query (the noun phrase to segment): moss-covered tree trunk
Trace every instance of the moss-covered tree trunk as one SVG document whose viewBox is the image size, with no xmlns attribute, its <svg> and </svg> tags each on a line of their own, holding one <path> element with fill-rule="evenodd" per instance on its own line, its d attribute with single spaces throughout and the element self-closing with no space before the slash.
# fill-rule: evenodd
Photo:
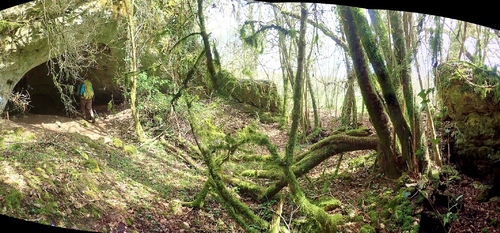
<svg viewBox="0 0 500 233">
<path fill-rule="evenodd" d="M 125 1 L 126 6 L 125 6 L 127 14 L 128 24 L 128 33 L 131 57 L 130 66 L 131 82 L 132 84 L 130 94 L 130 104 L 132 115 L 134 122 L 137 139 L 141 142 L 145 141 L 145 137 L 139 117 L 139 114 L 137 110 L 137 51 L 135 37 L 134 11 L 133 6 L 134 8 L 134 0 Z"/>
<path fill-rule="evenodd" d="M 365 102 L 369 116 L 380 140 L 380 149 L 379 160 L 380 169 L 387 175 L 394 178 L 399 177 L 401 174 L 396 158 L 396 153 L 392 145 L 391 132 L 391 126 L 383 105 L 371 82 L 370 76 L 368 72 L 367 61 L 361 43 L 360 36 L 363 37 L 365 35 L 358 35 L 358 31 L 354 19 L 353 14 L 351 14 L 351 8 L 344 6 L 339 6 L 339 13 L 342 19 L 341 22 L 348 42 L 350 55 L 353 60 L 354 67 L 358 83 L 360 87 L 361 93 Z M 388 105 L 394 104 L 398 104 L 395 94 L 393 92 L 392 95 L 387 95 L 386 100 Z M 358 14 L 357 18 L 364 16 L 360 15 L 360 9 L 352 8 Z M 392 86 L 392 84 L 388 78 L 384 80 Z M 376 47 L 373 44 L 371 48 L 377 51 Z M 370 30 L 366 28 L 364 30 Z"/>
<path fill-rule="evenodd" d="M 399 164 L 399 169 L 403 171 L 409 169 L 411 170 L 414 164 L 413 150 L 413 137 L 412 130 L 406 119 L 402 109 L 392 80 L 398 77 L 392 77 L 384 63 L 383 59 L 377 48 L 374 37 L 368 27 L 367 21 L 360 9 L 356 8 L 352 8 L 353 16 L 364 47 L 366 51 L 376 75 L 377 79 L 380 84 L 387 108 L 388 113 L 401 145 L 401 153 L 403 157 L 403 162 Z M 398 41 L 395 47 L 395 54 L 400 54 L 396 57 L 396 67 L 402 67 L 400 72 L 394 72 L 395 74 L 406 75 L 409 67 L 406 60 L 405 43 L 403 38 L 396 38 Z M 413 96 L 411 86 L 407 86 L 404 91 L 412 104 Z M 392 30 L 402 34 L 402 27 L 398 28 L 393 27 Z M 405 82 L 411 82 L 407 76 L 402 83 Z M 412 117 L 408 120 L 412 121 L 417 118 Z M 413 115 L 413 109 L 410 113 Z M 414 105 L 411 105 L 412 110 Z M 411 85 L 407 83 L 404 85 Z M 401 26 L 401 21 L 399 25 Z"/>
<path fill-rule="evenodd" d="M 293 74 L 290 67 L 288 59 L 288 51 L 286 47 L 285 34 L 284 36 L 283 32 L 279 31 L 278 33 L 279 41 L 280 65 L 281 63 L 283 67 L 284 66 L 282 74 L 283 76 L 283 99 L 282 110 L 281 115 L 280 126 L 283 127 L 288 124 L 288 110 L 289 88 L 289 77 L 293 77 Z M 277 14 L 276 17 L 278 17 Z"/>
<path fill-rule="evenodd" d="M 344 135 L 332 135 L 313 145 L 307 152 L 297 155 L 294 164 L 290 167 L 296 177 L 300 177 L 305 174 L 325 160 L 333 156 L 341 154 L 346 152 L 360 150 L 367 150 L 371 149 L 374 150 L 378 149 L 379 142 L 378 137 L 371 136 L 367 137 L 360 137 Z M 278 179 L 261 194 L 257 195 L 259 201 L 269 200 L 269 199 L 274 197 L 283 188 L 287 185 L 287 180 L 281 176 L 277 176 Z M 257 174 L 263 177 L 270 178 L 277 173 L 271 170 L 268 174 Z"/>
<path fill-rule="evenodd" d="M 311 62 L 311 56 L 315 45 L 311 45 L 305 67 L 305 76 L 310 97 L 313 110 L 313 122 L 314 126 L 313 127 L 311 136 L 315 137 L 320 131 L 319 118 L 318 110 L 316 100 L 312 83 L 311 78 L 310 70 Z M 315 32 L 315 36 L 317 36 L 317 29 Z M 308 109 L 305 110 L 308 112 Z"/>
<path fill-rule="evenodd" d="M 307 76 L 307 81 L 309 89 L 309 94 L 311 99 L 311 103 L 313 110 L 313 122 L 314 126 L 312 131 L 313 133 L 313 135 L 317 133 L 319 133 L 320 128 L 319 121 L 319 116 L 318 109 L 315 96 L 314 93 L 314 91 L 312 87 L 311 77 L 308 75 Z"/>
<path fill-rule="evenodd" d="M 394 55 L 392 51 L 391 46 L 389 34 L 383 22 L 380 10 L 370 9 L 368 11 L 371 21 L 372 25 L 377 36 L 379 45 L 382 50 L 386 63 L 389 68 L 389 70 L 393 70 L 394 66 L 395 66 L 394 61 Z M 394 79 L 394 87 L 398 88 L 400 85 L 399 79 Z"/>
<path fill-rule="evenodd" d="M 293 201 L 300 206 L 302 211 L 311 218 L 317 221 L 322 232 L 336 232 L 336 224 L 331 216 L 318 206 L 311 204 L 304 194 L 294 173 L 291 166 L 293 165 L 297 133 L 302 111 L 301 112 L 302 95 L 304 79 L 303 74 L 303 70 L 305 55 L 305 47 L 306 21 L 308 13 L 306 3 L 301 3 L 301 12 L 297 63 L 298 66 L 295 79 L 293 98 L 292 121 L 289 133 L 289 138 L 287 144 L 286 143 L 285 156 L 282 165 L 284 176 L 287 182 Z"/>
<path fill-rule="evenodd" d="M 340 120 L 342 125 L 346 127 L 350 127 L 352 124 L 352 127 L 357 128 L 357 113 L 355 96 L 354 89 L 355 82 L 356 76 L 355 78 L 355 73 L 353 70 L 349 70 L 346 85 L 346 95 L 345 93 Z"/>
<path fill-rule="evenodd" d="M 206 30 L 205 24 L 205 20 L 203 10 L 203 0 L 197 0 L 198 6 L 198 15 L 199 21 L 200 31 L 205 49 L 206 56 L 207 60 L 207 67 L 210 77 L 212 88 L 213 91 L 217 91 L 219 90 L 219 86 L 217 80 L 217 71 L 216 71 L 213 59 L 211 45 L 210 47 L 209 37 Z"/>
<path fill-rule="evenodd" d="M 405 35 L 403 28 L 403 22 L 401 12 L 395 11 L 389 11 L 390 20 L 392 29 L 392 36 L 394 43 L 395 57 L 398 69 L 395 73 L 396 77 L 400 77 L 403 90 L 404 101 L 406 109 L 406 114 L 410 122 L 411 132 L 410 137 L 404 137 L 408 142 L 409 140 L 408 154 L 402 153 L 406 163 L 413 172 L 419 172 L 418 170 L 416 158 L 414 155 L 417 149 L 420 149 L 420 118 L 415 108 L 413 88 L 410 72 L 411 72 L 410 67 L 411 56 L 407 52 L 407 46 L 404 35 Z M 405 141 L 400 143 L 404 145 Z M 406 148 L 402 145 L 403 150 Z"/>
</svg>

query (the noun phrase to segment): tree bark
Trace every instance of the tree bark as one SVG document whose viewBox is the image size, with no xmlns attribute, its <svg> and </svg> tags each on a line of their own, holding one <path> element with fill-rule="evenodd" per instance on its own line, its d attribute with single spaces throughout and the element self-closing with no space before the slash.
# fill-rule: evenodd
<svg viewBox="0 0 500 233">
<path fill-rule="evenodd" d="M 207 67 L 211 80 L 212 87 L 216 92 L 219 90 L 219 86 L 217 80 L 217 71 L 216 71 L 213 59 L 212 52 L 209 40 L 209 37 L 206 31 L 205 21 L 204 17 L 203 8 L 203 0 L 197 0 L 198 6 L 198 15 L 200 26 L 201 34 L 204 46 L 207 59 Z"/>
<path fill-rule="evenodd" d="M 370 9 L 369 8 L 368 12 L 373 26 L 375 31 L 378 38 L 378 43 L 379 43 L 385 58 L 386 64 L 391 69 L 389 70 L 393 70 L 394 66 L 394 57 L 391 48 L 389 35 L 381 17 L 380 12 L 380 10 Z M 394 85 L 397 89 L 400 85 L 399 79 L 394 79 Z"/>
<path fill-rule="evenodd" d="M 297 133 L 302 111 L 301 110 L 303 83 L 304 79 L 303 74 L 303 70 L 306 44 L 305 39 L 307 25 L 306 24 L 308 13 L 306 3 L 301 3 L 301 10 L 300 25 L 298 45 L 297 70 L 295 80 L 294 93 L 293 97 L 292 122 L 289 133 L 289 138 L 285 150 L 285 156 L 282 165 L 284 176 L 294 202 L 301 207 L 301 211 L 311 218 L 317 221 L 321 230 L 324 232 L 336 232 L 336 224 L 330 216 L 321 208 L 309 202 L 301 188 L 296 177 L 291 168 L 294 160 L 295 146 L 297 138 Z"/>
<path fill-rule="evenodd" d="M 379 161 L 383 172 L 390 177 L 395 178 L 400 176 L 401 172 L 398 168 L 396 158 L 396 154 L 391 144 L 391 128 L 388 117 L 385 112 L 382 102 L 379 98 L 372 85 L 368 71 L 367 63 L 364 52 L 361 45 L 360 36 L 357 31 L 358 31 L 351 9 L 345 6 L 338 6 L 342 24 L 348 42 L 349 50 L 354 66 L 358 83 L 360 87 L 361 93 L 365 102 L 369 116 L 380 140 L 381 155 Z M 388 93 L 386 100 L 392 101 L 397 107 L 397 100 L 394 94 Z M 367 53 L 369 54 L 369 49 L 376 50 L 376 47 L 372 46 L 367 49 Z M 392 83 L 388 83 L 392 86 Z"/>
<path fill-rule="evenodd" d="M 394 43 L 395 57 L 397 66 L 401 68 L 395 73 L 397 77 L 401 77 L 401 82 L 403 90 L 404 101 L 406 109 L 406 114 L 410 122 L 409 135 L 402 132 L 399 134 L 404 135 L 400 140 L 402 147 L 402 152 L 403 158 L 411 171 L 413 172 L 417 172 L 417 166 L 414 154 L 415 150 L 420 147 L 417 145 L 420 140 L 416 139 L 416 134 L 419 134 L 419 121 L 415 109 L 413 88 L 410 73 L 410 56 L 407 56 L 407 47 L 405 42 L 403 26 L 403 21 L 401 17 L 401 12 L 395 11 L 389 11 L 389 15 L 391 19 L 392 35 Z M 405 128 L 400 130 L 406 130 Z"/>
<path fill-rule="evenodd" d="M 125 2 L 126 6 L 125 6 L 127 14 L 128 24 L 128 32 L 130 47 L 131 57 L 130 66 L 130 70 L 132 85 L 130 93 L 130 103 L 131 111 L 134 122 L 136 135 L 139 142 L 145 142 L 145 137 L 139 117 L 139 114 L 137 110 L 137 51 L 135 37 L 135 26 L 133 17 L 134 13 L 133 6 L 134 8 L 134 0 L 126 0 Z"/>
<path fill-rule="evenodd" d="M 464 22 L 463 30 L 462 35 L 462 39 L 461 37 L 462 41 L 460 42 L 462 42 L 460 46 L 460 50 L 459 52 L 458 59 L 460 60 L 464 51 L 464 46 L 466 38 L 467 28 L 467 22 Z"/>
<path fill-rule="evenodd" d="M 357 126 L 356 117 L 357 119 L 356 112 L 356 103 L 354 89 L 354 82 L 356 78 L 355 75 L 354 71 L 350 70 L 348 73 L 347 81 L 346 86 L 346 93 L 344 99 L 340 120 L 342 125 L 346 127 L 350 127 L 352 124 L 352 127 L 356 128 Z"/>
<path fill-rule="evenodd" d="M 357 31 L 363 43 L 363 45 L 368 56 L 371 64 L 376 73 L 377 79 L 381 86 L 384 99 L 386 103 L 388 114 L 395 128 L 396 134 L 400 141 L 403 158 L 404 161 L 410 161 L 412 156 L 412 132 L 402 112 L 392 80 L 386 66 L 384 65 L 382 57 L 378 50 L 373 36 L 367 25 L 367 21 L 360 10 L 352 7 L 351 12 L 357 26 Z M 400 170 L 406 170 L 406 167 L 399 167 Z"/>
</svg>

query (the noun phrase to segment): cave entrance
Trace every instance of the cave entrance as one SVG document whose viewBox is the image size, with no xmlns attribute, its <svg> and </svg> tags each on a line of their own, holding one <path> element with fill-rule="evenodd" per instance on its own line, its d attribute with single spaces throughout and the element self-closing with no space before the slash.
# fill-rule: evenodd
<svg viewBox="0 0 500 233">
<path fill-rule="evenodd" d="M 54 68 L 57 73 L 58 67 L 56 60 L 51 60 L 35 67 L 26 73 L 14 88 L 13 93 L 29 93 L 30 101 L 28 109 L 29 113 L 47 115 L 73 116 L 73 113 L 68 114 L 60 93 L 53 81 L 53 76 L 56 75 L 52 70 L 49 62 L 54 62 Z M 115 104 L 120 104 L 123 100 L 123 92 L 114 83 L 113 78 L 118 70 L 116 60 L 111 58 L 111 50 L 101 43 L 102 51 L 97 57 L 95 64 L 84 69 L 78 77 L 89 79 L 93 85 L 95 96 L 93 104 L 94 109 L 106 109 L 107 104 L 111 101 Z M 70 97 L 72 106 L 79 112 L 79 100 L 70 90 L 71 85 L 76 90 L 77 84 L 77 80 L 72 77 L 61 83 L 65 87 L 64 92 Z"/>
</svg>

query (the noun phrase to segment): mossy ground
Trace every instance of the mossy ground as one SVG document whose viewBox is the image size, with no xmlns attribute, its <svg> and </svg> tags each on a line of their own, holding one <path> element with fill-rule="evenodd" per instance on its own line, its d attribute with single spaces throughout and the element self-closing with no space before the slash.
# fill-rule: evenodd
<svg viewBox="0 0 500 233">
<path fill-rule="evenodd" d="M 110 136 L 107 140 L 96 140 L 80 134 L 47 132 L 34 134 L 29 130 L 11 129 L 2 130 L 1 148 L 5 155 L 0 158 L 0 204 L 3 214 L 33 221 L 65 227 L 105 232 L 113 232 L 121 222 L 130 230 L 154 232 L 171 231 L 238 232 L 242 231 L 210 193 L 201 209 L 195 210 L 181 204 L 191 200 L 202 188 L 206 176 L 204 172 L 187 165 L 175 154 L 153 141 L 143 144 L 136 144 L 122 131 Z M 344 154 L 338 170 L 339 155 L 333 156 L 299 179 L 307 197 L 314 203 L 326 210 L 338 225 L 338 231 L 370 232 L 374 229 L 380 232 L 389 232 L 390 227 L 397 229 L 414 229 L 415 208 L 401 196 L 401 187 L 410 181 L 400 182 L 388 180 L 372 169 L 376 154 L 371 151 L 359 151 Z M 231 135 L 252 122 L 257 122 L 260 132 L 265 133 L 278 148 L 278 153 L 283 154 L 287 131 L 279 128 L 279 123 L 273 122 L 265 124 L 256 120 L 255 115 L 249 114 L 228 102 L 209 103 L 203 108 L 205 116 L 216 116 L 215 128 Z M 222 167 L 223 172 L 242 180 L 249 180 L 247 176 L 238 176 L 245 171 L 269 168 L 279 175 L 281 167 L 261 162 L 270 158 L 266 149 L 255 145 L 246 145 Z M 316 223 L 310 221 L 298 211 L 297 206 L 285 196 L 281 225 L 293 232 L 314 232 L 317 227 Z M 278 202 L 274 199 L 259 204 L 236 188 L 230 188 L 232 192 L 252 208 L 254 212 L 264 219 L 270 221 L 274 215 Z M 323 115 L 324 126 L 335 129 L 334 120 Z M 297 151 L 308 150 L 309 144 L 303 142 L 297 146 Z M 268 185 L 270 180 L 261 179 L 259 184 Z M 192 141 L 192 137 L 186 134 L 185 139 Z M 254 156 L 254 159 L 246 160 L 245 156 Z M 185 144 L 178 149 L 186 149 Z"/>
<path fill-rule="evenodd" d="M 173 230 L 207 228 L 205 224 L 211 222 L 219 228 L 236 228 L 235 223 L 207 219 L 206 209 L 187 220 L 188 216 L 181 217 L 188 211 L 186 207 L 178 206 L 181 200 L 186 200 L 195 195 L 205 179 L 199 172 L 192 170 L 176 158 L 165 151 L 160 144 L 154 143 L 140 148 L 131 141 L 118 138 L 107 143 L 74 133 L 55 133 L 47 132 L 35 134 L 23 127 L 7 128 L 2 127 L 2 137 L 0 164 L 0 210 L 2 214 L 18 218 L 61 227 L 103 232 L 113 232 L 121 221 L 136 231 L 159 232 Z M 190 222 L 189 228 L 181 223 L 185 221 Z M 221 208 L 212 202 L 214 209 Z"/>
</svg>

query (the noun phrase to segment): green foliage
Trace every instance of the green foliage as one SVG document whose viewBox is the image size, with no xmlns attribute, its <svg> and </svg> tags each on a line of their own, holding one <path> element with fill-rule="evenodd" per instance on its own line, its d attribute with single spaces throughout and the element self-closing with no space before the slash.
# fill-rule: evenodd
<svg viewBox="0 0 500 233">
<path fill-rule="evenodd" d="M 371 220 L 372 225 L 373 224 L 377 224 L 378 222 L 378 213 L 375 211 L 369 211 L 368 214 Z"/>
<path fill-rule="evenodd" d="M 430 101 L 430 99 L 428 97 L 431 92 L 434 92 L 434 88 L 430 88 L 428 89 L 424 89 L 419 92 L 418 95 L 422 100 L 421 103 L 421 110 L 424 110 L 427 106 L 427 105 Z"/>
<path fill-rule="evenodd" d="M 141 123 L 145 129 L 151 129 L 155 131 L 162 131 L 166 129 L 167 125 L 166 125 L 168 114 L 167 114 L 171 108 L 170 102 L 173 97 L 168 94 L 173 92 L 173 85 L 169 80 L 161 78 L 157 76 L 148 76 L 144 71 L 138 75 L 137 90 L 137 94 L 138 104 L 137 108 L 141 117 Z"/>
<path fill-rule="evenodd" d="M 265 30 L 263 31 L 257 31 L 256 28 L 256 22 L 254 21 L 248 21 L 244 23 L 244 24 L 240 29 L 240 37 L 245 44 L 253 48 L 261 54 L 264 52 L 265 44 L 265 40 L 264 40 L 266 35 Z"/>
<path fill-rule="evenodd" d="M 384 216 L 389 218 L 388 224 L 389 228 L 398 229 L 398 232 L 418 232 L 419 226 L 414 224 L 413 211 L 413 205 L 408 198 L 409 198 L 409 193 L 403 190 L 391 200 L 382 214 Z"/>
<path fill-rule="evenodd" d="M 259 214 L 264 220 L 271 221 L 272 218 L 274 214 L 273 207 L 277 202 L 275 199 L 273 199 L 260 204 L 259 205 L 259 209 L 261 209 L 261 211 Z"/>
</svg>

